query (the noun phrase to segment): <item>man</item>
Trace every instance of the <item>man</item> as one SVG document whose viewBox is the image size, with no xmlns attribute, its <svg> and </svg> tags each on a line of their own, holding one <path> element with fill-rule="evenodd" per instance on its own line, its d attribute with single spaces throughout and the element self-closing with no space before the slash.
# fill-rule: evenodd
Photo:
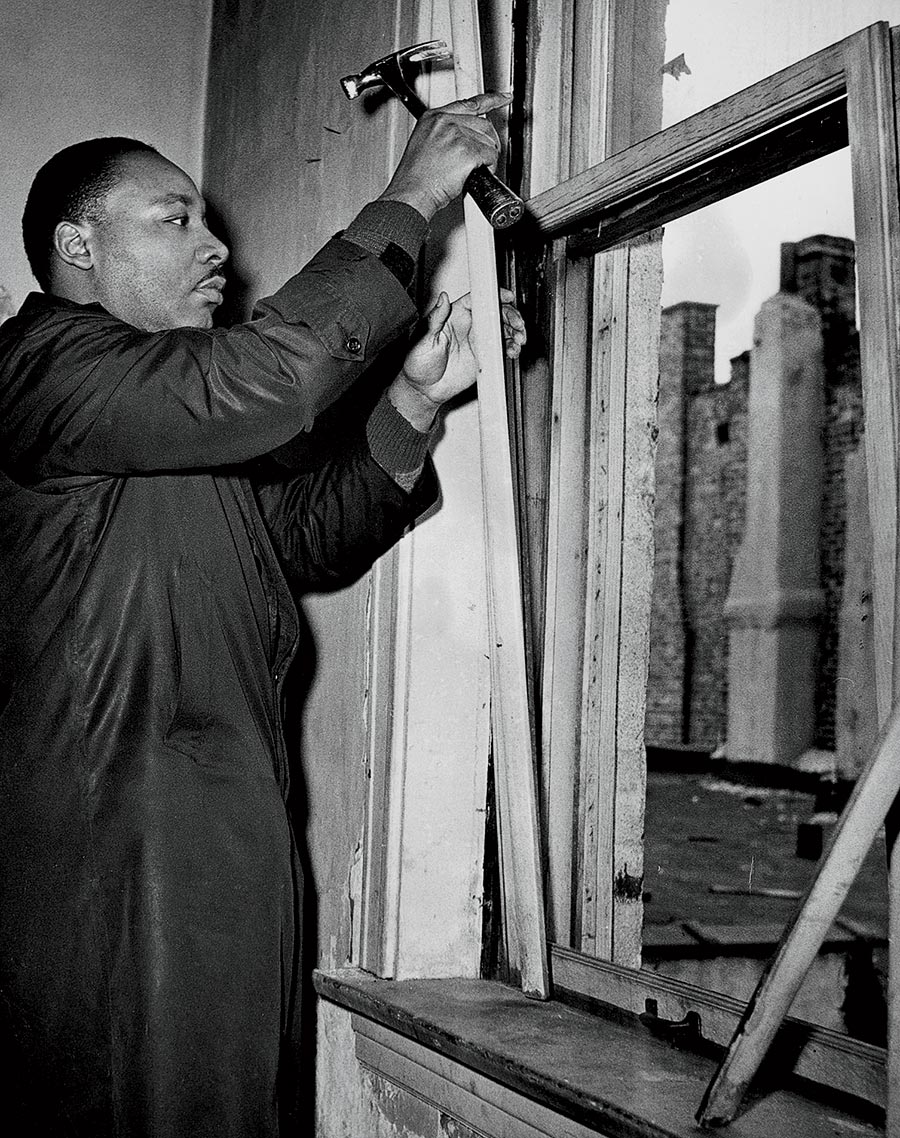
<svg viewBox="0 0 900 1138">
<path fill-rule="evenodd" d="M 298 868 L 287 812 L 288 767 L 279 713 L 283 680 L 297 643 L 296 592 L 357 577 L 435 498 L 435 478 L 427 456 L 428 431 L 440 406 L 474 379 L 466 305 L 441 297 L 396 377 L 379 375 L 378 353 L 409 331 L 418 317 L 408 294 L 430 217 L 458 194 L 470 169 L 496 158 L 497 136 L 483 115 L 507 102 L 504 96 L 484 95 L 429 113 L 418 123 L 388 188 L 241 326 L 213 329 L 228 250 L 205 226 L 202 198 L 189 178 L 155 151 L 131 140 L 94 140 L 59 153 L 36 176 L 22 221 L 26 248 L 44 295 L 32 294 L 0 331 L 0 1027 L 3 1045 L 0 1123 L 5 1134 L 139 1138 L 266 1138 L 279 1132 L 279 1086 L 289 1068 L 297 1012 Z M 366 371 L 363 384 L 387 385 L 364 426 L 335 438 L 330 454 L 286 470 L 323 410 Z M 508 350 L 515 355 L 525 335 L 517 312 L 505 305 Z"/>
</svg>

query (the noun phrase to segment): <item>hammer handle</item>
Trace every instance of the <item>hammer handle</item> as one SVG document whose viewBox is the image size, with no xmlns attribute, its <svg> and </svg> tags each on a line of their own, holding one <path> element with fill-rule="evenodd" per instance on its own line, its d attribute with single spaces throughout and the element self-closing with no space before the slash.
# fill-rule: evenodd
<svg viewBox="0 0 900 1138">
<path fill-rule="evenodd" d="M 465 180 L 464 189 L 495 229 L 506 229 L 515 224 L 525 211 L 525 203 L 486 166 L 477 166 Z M 414 118 L 421 118 L 427 108 L 414 90 L 412 83 L 408 82 L 399 61 L 391 60 L 389 65 L 381 67 L 380 79 L 398 98 Z"/>
<path fill-rule="evenodd" d="M 480 166 L 471 172 L 464 185 L 464 189 L 473 199 L 492 226 L 497 229 L 504 229 L 514 224 L 521 218 L 524 211 L 524 202 L 486 166 Z"/>
<path fill-rule="evenodd" d="M 471 172 L 464 185 L 464 189 L 475 201 L 493 228 L 504 229 L 519 221 L 524 212 L 524 202 L 486 166 L 481 166 Z M 381 68 L 380 79 L 400 100 L 417 121 L 427 109 L 406 77 L 399 61 L 392 61 L 389 65 Z"/>
</svg>

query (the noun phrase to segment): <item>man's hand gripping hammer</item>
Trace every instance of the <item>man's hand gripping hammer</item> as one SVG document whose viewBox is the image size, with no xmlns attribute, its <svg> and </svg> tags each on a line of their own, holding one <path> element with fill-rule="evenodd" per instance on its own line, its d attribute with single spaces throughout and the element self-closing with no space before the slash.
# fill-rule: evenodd
<svg viewBox="0 0 900 1138">
<path fill-rule="evenodd" d="M 353 99 L 370 89 L 380 86 L 386 87 L 396 96 L 417 120 L 428 109 L 415 93 L 403 70 L 405 64 L 452 58 L 452 53 L 444 41 L 434 40 L 396 51 L 376 61 L 357 74 L 343 77 L 340 81 L 347 98 Z M 524 203 L 487 166 L 480 166 L 470 173 L 463 188 L 476 202 L 493 227 L 500 229 L 509 227 L 520 219 L 524 211 Z"/>
</svg>

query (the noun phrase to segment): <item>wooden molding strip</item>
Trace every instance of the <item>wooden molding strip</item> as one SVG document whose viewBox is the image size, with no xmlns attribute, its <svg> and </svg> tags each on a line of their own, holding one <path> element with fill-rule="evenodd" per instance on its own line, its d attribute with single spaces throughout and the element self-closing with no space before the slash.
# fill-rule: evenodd
<svg viewBox="0 0 900 1138">
<path fill-rule="evenodd" d="M 820 108 L 846 93 L 843 42 L 839 42 L 776 74 L 574 176 L 527 201 L 527 214 L 545 239 L 565 235 L 589 224 L 599 213 L 646 190 L 652 184 L 680 174 L 797 117 Z"/>
<path fill-rule="evenodd" d="M 479 362 L 478 399 L 484 493 L 490 644 L 492 745 L 495 764 L 502 878 L 508 906 L 507 918 L 524 993 L 535 998 L 548 999 L 550 983 L 547 963 L 543 882 L 534 738 L 529 703 L 521 574 L 516 527 L 516 505 L 499 304 L 499 291 L 493 230 L 468 195 L 465 204 L 473 335 Z M 458 98 L 470 97 L 482 88 L 476 0 L 451 0 L 450 9 Z"/>
<path fill-rule="evenodd" d="M 617 198 L 613 204 L 598 211 L 593 220 L 600 227 L 599 232 L 570 238 L 568 245 L 569 256 L 591 256 L 720 200 L 725 196 L 735 194 L 846 147 L 848 143 L 846 99 L 840 98 L 825 106 L 789 122 L 663 181 L 647 186 L 627 199 Z"/>
<path fill-rule="evenodd" d="M 663 1020 L 680 1021 L 691 1011 L 700 1015 L 702 1038 L 725 1047 L 732 1038 L 745 1008 L 742 1001 L 655 972 L 631 969 L 593 958 L 558 945 L 550 945 L 551 962 L 557 998 L 577 1003 L 585 997 L 636 1014 L 647 1014 L 647 1000 L 655 1000 L 656 1014 Z M 883 1107 L 886 1101 L 886 1050 L 793 1017 L 787 1016 L 774 1045 L 782 1052 L 784 1062 L 794 1074 Z"/>
</svg>

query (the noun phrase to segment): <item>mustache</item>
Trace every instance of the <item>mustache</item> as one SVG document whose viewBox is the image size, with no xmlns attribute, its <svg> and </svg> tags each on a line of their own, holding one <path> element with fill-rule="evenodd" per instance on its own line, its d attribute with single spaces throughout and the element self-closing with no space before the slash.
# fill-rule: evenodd
<svg viewBox="0 0 900 1138">
<path fill-rule="evenodd" d="M 199 287 L 204 285 L 213 283 L 218 287 L 223 287 L 228 282 L 223 267 L 216 267 L 198 281 L 195 287 Z"/>
</svg>

